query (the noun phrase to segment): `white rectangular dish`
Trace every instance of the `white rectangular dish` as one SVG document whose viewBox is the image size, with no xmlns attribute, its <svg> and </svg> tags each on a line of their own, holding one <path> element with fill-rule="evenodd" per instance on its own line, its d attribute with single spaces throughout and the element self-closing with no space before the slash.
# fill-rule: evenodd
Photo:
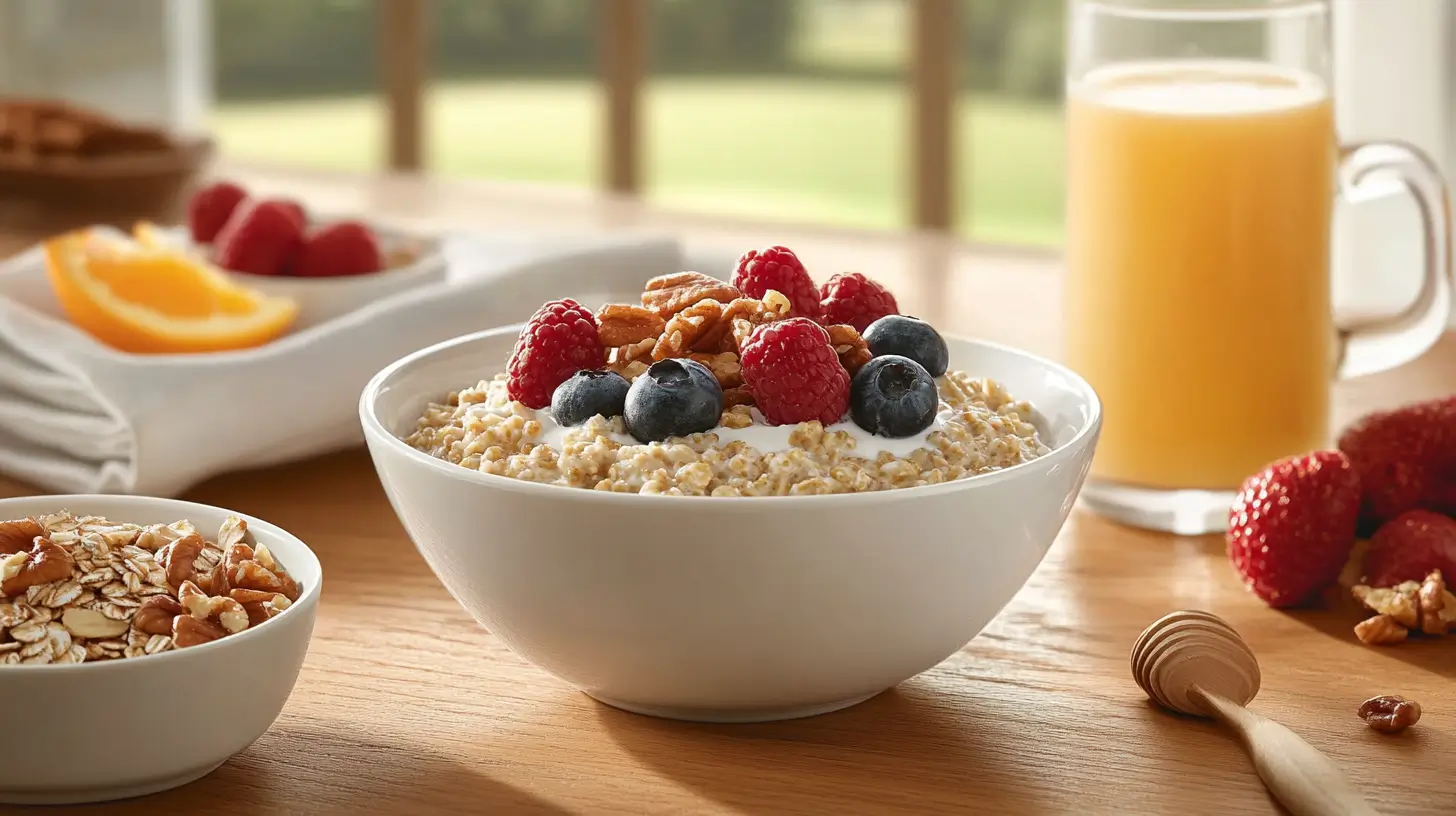
<svg viewBox="0 0 1456 816">
<path fill-rule="evenodd" d="M 276 464 L 351 446 L 363 441 L 354 412 L 361 387 L 384 365 L 411 351 L 476 330 L 524 320 L 546 300 L 570 296 L 592 305 L 637 288 L 645 278 L 684 268 L 676 240 L 639 237 L 582 238 L 462 235 L 440 241 L 443 275 L 433 282 L 415 282 L 337 314 L 318 314 L 272 344 L 245 351 L 198 355 L 133 355 L 109 348 L 66 321 L 46 281 L 44 253 L 38 246 L 0 264 L 0 471 L 54 492 L 123 493 L 175 496 L 202 479 L 231 470 Z"/>
</svg>

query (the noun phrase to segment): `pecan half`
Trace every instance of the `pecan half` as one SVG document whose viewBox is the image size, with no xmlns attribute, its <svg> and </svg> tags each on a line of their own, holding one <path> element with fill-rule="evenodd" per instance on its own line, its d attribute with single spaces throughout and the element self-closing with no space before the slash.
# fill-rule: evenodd
<svg viewBox="0 0 1456 816">
<path fill-rule="evenodd" d="M 227 635 L 227 631 L 217 623 L 197 618 L 190 615 L 179 615 L 173 619 L 171 632 L 175 647 L 184 648 L 221 639 Z"/>
<path fill-rule="evenodd" d="M 1386 614 L 1381 614 L 1363 621 L 1355 626 L 1354 630 L 1358 639 L 1368 645 L 1389 645 L 1406 641 L 1409 631 L 1391 616 Z"/>
<path fill-rule="evenodd" d="M 681 272 L 656 277 L 649 280 L 641 297 L 642 306 L 650 309 L 665 320 L 687 308 L 708 298 L 724 303 L 731 301 L 742 296 L 738 289 L 723 281 L 697 272 Z"/>
<path fill-rule="evenodd" d="M 689 358 L 707 367 L 713 374 L 722 389 L 726 391 L 743 385 L 742 370 L 738 355 L 733 352 L 725 352 L 717 354 L 693 353 L 688 355 Z"/>
<path fill-rule="evenodd" d="M 162 548 L 158 553 L 158 559 L 166 570 L 167 582 L 174 590 L 179 589 L 184 582 L 196 580 L 196 573 L 194 565 L 205 546 L 205 540 L 199 535 L 193 532 Z"/>
<path fill-rule="evenodd" d="M 0 522 L 0 556 L 29 550 L 33 545 L 36 538 L 46 536 L 46 531 L 34 518 L 23 519 Z"/>
<path fill-rule="evenodd" d="M 725 410 L 741 405 L 750 406 L 755 404 L 755 399 L 750 389 L 746 386 L 740 386 L 732 388 L 725 389 L 723 393 Z"/>
<path fill-rule="evenodd" d="M 665 329 L 666 319 L 646 307 L 624 304 L 607 304 L 600 309 L 596 316 L 599 340 L 606 348 L 612 348 L 633 345 L 647 339 L 657 339 Z"/>
<path fill-rule="evenodd" d="M 715 346 L 721 339 L 714 339 L 713 333 L 720 331 L 723 306 L 717 300 L 707 299 L 688 307 L 668 320 L 664 331 L 651 352 L 654 360 L 685 357 L 701 346 Z M 728 327 L 723 325 L 721 331 L 726 332 Z"/>
<path fill-rule="evenodd" d="M 1359 708 L 1356 714 L 1374 730 L 1388 734 L 1399 733 L 1419 721 L 1422 711 L 1419 703 L 1397 696 L 1377 696 L 1366 700 Z"/>
<path fill-rule="evenodd" d="M 27 591 L 30 587 L 62 580 L 71 576 L 75 566 L 74 560 L 66 550 L 48 539 L 37 538 L 29 552 L 12 554 L 4 563 L 4 575 L 8 576 L 0 584 L 0 595 L 13 598 Z"/>
<path fill-rule="evenodd" d="M 149 598 L 140 605 L 132 619 L 132 626 L 138 631 L 151 635 L 170 635 L 173 629 L 173 619 L 184 614 L 185 610 L 176 599 L 165 595 L 158 595 Z"/>
</svg>

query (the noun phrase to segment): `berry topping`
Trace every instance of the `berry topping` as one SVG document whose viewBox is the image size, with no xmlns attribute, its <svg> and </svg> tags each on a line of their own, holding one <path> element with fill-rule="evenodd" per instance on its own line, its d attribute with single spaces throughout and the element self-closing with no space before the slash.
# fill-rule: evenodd
<svg viewBox="0 0 1456 816">
<path fill-rule="evenodd" d="M 860 273 L 847 273 L 834 276 L 820 288 L 821 305 L 824 313 L 823 321 L 826 325 L 843 324 L 851 325 L 862 334 L 870 324 L 884 316 L 898 314 L 898 306 L 892 294 L 879 284 Z"/>
<path fill-rule="evenodd" d="M 706 432 L 716 427 L 720 421 L 723 405 L 723 392 L 717 380 L 707 367 L 693 360 L 670 358 L 655 363 L 634 380 L 627 394 L 624 415 L 628 430 L 635 439 L 645 443 Z"/>
<path fill-rule="evenodd" d="M 1274 608 L 1296 606 L 1336 579 L 1353 549 L 1361 495 L 1360 478 L 1345 455 L 1338 451 L 1322 451 L 1276 462 L 1246 480 L 1230 512 L 1227 545 L 1230 559 L 1249 590 Z"/>
<path fill-rule="evenodd" d="M 341 221 L 316 230 L 306 238 L 292 273 L 302 277 L 332 277 L 362 275 L 379 271 L 384 265 L 374 232 L 364 224 L 354 221 Z"/>
<path fill-rule="evenodd" d="M 599 370 L 584 370 L 577 372 L 558 386 L 553 393 L 551 401 L 551 413 L 556 422 L 563 426 L 578 426 L 597 415 L 609 418 L 622 415 L 630 385 L 624 377 L 614 372 Z"/>
<path fill-rule="evenodd" d="M 938 392 L 935 381 L 921 365 L 905 357 L 890 355 L 875 358 L 862 366 L 851 382 L 850 407 L 852 418 L 859 427 L 878 436 L 900 438 L 916 435 L 934 423 L 939 403 Z"/>
<path fill-rule="evenodd" d="M 246 191 L 238 185 L 228 182 L 218 182 L 199 189 L 188 201 L 187 214 L 189 230 L 193 241 L 202 244 L 212 243 L 235 210 L 247 197 Z"/>
<path fill-rule="evenodd" d="M 826 425 L 836 423 L 843 417 L 849 402 L 849 376 L 841 364 L 825 329 L 808 318 L 791 318 L 758 327 L 742 345 L 740 359 L 743 377 L 765 419 L 772 425 L 794 424 L 816 420 Z"/>
<path fill-rule="evenodd" d="M 1440 514 L 1423 510 L 1411 510 L 1382 525 L 1372 537 L 1364 559 L 1364 574 L 1368 585 L 1376 587 L 1390 587 L 1406 581 L 1422 581 L 1432 570 L 1440 570 L 1443 575 L 1456 578 L 1456 520 Z"/>
<path fill-rule="evenodd" d="M 877 356 L 895 355 L 908 358 L 918 363 L 933 377 L 941 377 L 949 366 L 949 353 L 946 343 L 936 330 L 927 323 L 914 317 L 895 315 L 890 315 L 876 320 L 863 331 L 862 335 L 871 353 Z"/>
<path fill-rule="evenodd" d="M 606 362 L 606 352 L 598 337 L 597 326 L 592 313 L 573 300 L 565 299 L 546 303 L 525 325 L 516 343 L 507 366 L 507 391 L 509 398 L 534 409 L 540 409 L 548 406 L 557 387 L 578 371 L 602 369 Z"/>
<path fill-rule="evenodd" d="M 302 228 L 293 211 L 294 203 L 274 200 L 250 201 L 239 206 L 216 237 L 215 260 L 218 265 L 233 271 L 269 276 L 285 274 L 295 259 L 303 243 Z"/>
<path fill-rule="evenodd" d="M 1370 414 L 1346 429 L 1337 445 L 1349 458 L 1359 473 L 1364 487 L 1362 519 L 1373 528 L 1409 510 L 1420 508 L 1456 515 L 1456 396 L 1406 406 L 1397 410 Z"/>
<path fill-rule="evenodd" d="M 773 246 L 766 249 L 747 251 L 738 261 L 730 283 L 747 297 L 761 299 L 770 290 L 778 291 L 789 299 L 792 306 L 790 315 L 818 321 L 822 319 L 819 291 L 800 261 L 792 251 L 782 246 Z"/>
</svg>

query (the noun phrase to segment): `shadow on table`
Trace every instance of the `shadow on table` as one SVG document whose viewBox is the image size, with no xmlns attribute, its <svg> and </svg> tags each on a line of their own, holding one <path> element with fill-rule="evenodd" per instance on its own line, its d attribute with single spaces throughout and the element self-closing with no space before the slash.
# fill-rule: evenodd
<svg viewBox="0 0 1456 816">
<path fill-rule="evenodd" d="M 1456 679 L 1456 654 L 1450 647 L 1450 637 L 1433 637 L 1413 635 L 1408 641 L 1392 646 L 1370 647 L 1389 659 L 1395 659 L 1446 678 Z M 1353 644 L 1358 643 L 1353 631 L 1355 624 L 1372 613 L 1361 609 L 1352 601 L 1348 603 L 1341 600 L 1331 608 L 1288 611 L 1288 617 L 1308 628 L 1341 641 Z"/>
<path fill-rule="evenodd" d="M 308 726 L 286 725 L 273 728 L 251 747 L 202 779 L 172 791 L 130 800 L 83 807 L 35 809 L 47 815 L 66 813 L 115 815 L 173 813 L 282 814 L 309 813 L 466 813 L 563 814 L 563 809 L 418 745 L 392 742 L 385 738 L 359 739 Z"/>
<path fill-rule="evenodd" d="M 598 704 L 596 713 L 613 741 L 646 766 L 710 799 L 744 813 L 782 812 L 785 795 L 825 813 L 853 811 L 912 812 L 943 807 L 966 807 L 995 790 L 999 801 L 1015 799 L 1018 811 L 1045 812 L 1037 790 L 1026 784 L 1026 767 L 1007 747 L 1026 739 L 1014 717 L 988 706 L 972 713 L 911 681 L 850 709 L 816 717 L 776 723 L 740 725 L 697 724 L 645 717 Z"/>
</svg>

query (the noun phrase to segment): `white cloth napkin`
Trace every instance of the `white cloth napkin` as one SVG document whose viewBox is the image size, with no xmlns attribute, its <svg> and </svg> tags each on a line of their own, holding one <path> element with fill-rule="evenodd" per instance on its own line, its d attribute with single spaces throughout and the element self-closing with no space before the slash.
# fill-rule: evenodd
<svg viewBox="0 0 1456 816">
<path fill-rule="evenodd" d="M 643 237 L 571 238 L 473 235 L 447 237 L 442 244 L 449 270 L 446 280 L 385 298 L 318 325 L 302 327 L 272 344 L 253 350 L 217 354 L 152 356 L 125 354 L 106 347 L 66 321 L 46 279 L 43 252 L 37 247 L 0 264 L 0 471 L 53 492 L 122 493 L 175 496 L 201 480 L 226 471 L 271 465 L 351 446 L 362 441 L 356 406 L 362 388 L 378 370 L 414 350 L 472 331 L 522 321 L 548 299 L 571 296 L 590 306 L 639 291 L 646 278 L 683 269 L 681 251 L 674 240 Z"/>
</svg>

